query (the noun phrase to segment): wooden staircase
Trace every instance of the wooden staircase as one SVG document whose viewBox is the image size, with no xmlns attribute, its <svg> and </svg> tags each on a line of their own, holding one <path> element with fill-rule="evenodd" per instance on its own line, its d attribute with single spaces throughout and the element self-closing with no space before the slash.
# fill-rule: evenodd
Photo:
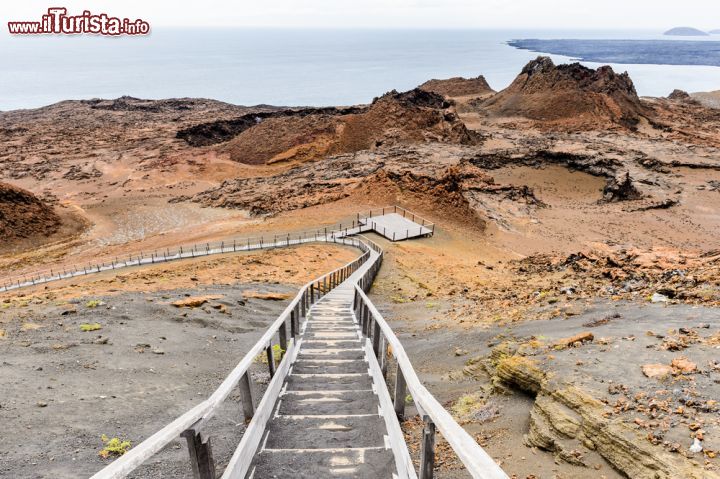
<svg viewBox="0 0 720 479">
<path fill-rule="evenodd" d="M 298 350 L 274 407 L 274 411 L 247 477 L 252 478 L 391 478 L 396 472 L 395 460 L 388 436 L 388 431 L 377 390 L 386 386 L 374 383 L 365 343 L 353 310 L 354 288 L 349 279 L 312 306 L 300 337 Z"/>
</svg>

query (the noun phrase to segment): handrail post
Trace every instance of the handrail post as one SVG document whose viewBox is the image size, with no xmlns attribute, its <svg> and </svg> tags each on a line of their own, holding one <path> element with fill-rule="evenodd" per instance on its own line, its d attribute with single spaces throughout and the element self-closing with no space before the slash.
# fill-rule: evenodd
<svg viewBox="0 0 720 479">
<path fill-rule="evenodd" d="M 388 369 L 387 353 L 388 347 L 386 338 L 383 336 L 381 340 L 380 359 L 380 366 L 382 375 L 384 379 L 387 379 L 387 367 Z"/>
<path fill-rule="evenodd" d="M 255 411 L 252 398 L 252 392 L 251 383 L 250 379 L 249 372 L 246 371 L 241 378 L 239 382 L 239 385 L 243 410 L 245 420 L 250 421 L 254 415 Z"/>
<path fill-rule="evenodd" d="M 291 328 L 291 336 L 293 339 L 296 338 L 297 334 L 295 316 L 295 312 L 294 310 L 290 312 Z"/>
<path fill-rule="evenodd" d="M 366 330 L 365 335 L 367 338 L 371 338 L 372 330 L 372 326 L 374 319 L 374 318 L 371 313 L 369 308 L 366 304 L 366 319 L 365 326 Z"/>
<path fill-rule="evenodd" d="M 394 393 L 394 410 L 399 421 L 403 421 L 405 416 L 406 396 L 406 382 L 399 363 L 398 364 L 396 374 Z"/>
<path fill-rule="evenodd" d="M 373 335 L 373 349 L 378 360 L 380 359 L 380 324 L 376 319 L 374 322 Z"/>
<path fill-rule="evenodd" d="M 435 425 L 428 415 L 423 416 L 424 425 L 422 435 L 420 466 L 420 470 L 419 479 L 433 479 L 435 460 Z"/>
<path fill-rule="evenodd" d="M 279 342 L 281 350 L 281 359 L 287 349 L 287 333 L 286 322 L 284 321 L 281 325 L 279 329 Z"/>
<path fill-rule="evenodd" d="M 368 309 L 365 303 L 363 302 L 361 306 L 361 312 L 360 310 L 361 320 L 361 332 L 363 337 L 367 337 L 367 335 Z"/>
<path fill-rule="evenodd" d="M 268 366 L 270 378 L 272 379 L 275 373 L 275 365 L 272 340 L 269 343 L 268 348 L 267 346 L 266 351 L 268 362 Z"/>
<path fill-rule="evenodd" d="M 193 472 L 194 479 L 215 479 L 215 465 L 213 459 L 210 438 L 191 428 L 181 433 L 181 437 L 185 437 L 187 441 L 190 457 L 190 461 Z"/>
</svg>

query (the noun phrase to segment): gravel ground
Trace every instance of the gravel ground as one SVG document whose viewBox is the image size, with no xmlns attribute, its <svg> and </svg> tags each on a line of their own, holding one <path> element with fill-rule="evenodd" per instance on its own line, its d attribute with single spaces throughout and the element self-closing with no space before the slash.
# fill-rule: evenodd
<svg viewBox="0 0 720 479">
<path fill-rule="evenodd" d="M 239 287 L 217 286 L 146 293 L 122 293 L 114 296 L 85 298 L 66 304 L 47 302 L 2 311 L 4 316 L 16 314 L 23 320 L 5 323 L 5 337 L 0 339 L 0 413 L 3 432 L 0 444 L 0 478 L 67 478 L 88 477 L 110 462 L 97 455 L 103 446 L 101 435 L 129 440 L 133 446 L 208 396 L 284 308 L 287 302 L 242 297 L 244 291 L 294 293 L 294 287 L 275 284 L 248 284 Z M 227 463 L 245 428 L 238 394 L 233 394 L 208 426 L 219 471 Z M 185 440 L 177 439 L 136 472 L 132 477 L 191 477 Z M 217 297 L 196 308 L 175 308 L 172 301 L 208 294 Z M 256 390 L 269 378 L 264 366 L 257 364 L 253 372 Z M 102 329 L 82 333 L 81 324 L 99 323 Z"/>
</svg>

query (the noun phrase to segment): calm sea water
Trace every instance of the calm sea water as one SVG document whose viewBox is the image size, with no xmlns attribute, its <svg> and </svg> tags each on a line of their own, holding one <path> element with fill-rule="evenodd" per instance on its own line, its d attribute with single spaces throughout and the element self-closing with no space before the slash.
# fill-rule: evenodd
<svg viewBox="0 0 720 479">
<path fill-rule="evenodd" d="M 145 98 L 206 97 L 244 105 L 260 104 L 325 106 L 364 103 L 391 89 L 407 90 L 431 78 L 484 75 L 494 89 L 504 89 L 536 53 L 512 48 L 504 43 L 515 38 L 668 39 L 652 32 L 537 31 L 351 30 L 200 29 L 157 29 L 148 37 L 109 38 L 88 36 L 12 37 L 5 33 L 0 36 L 0 110 L 38 107 L 66 99 L 111 98 L 128 95 Z M 691 91 L 720 90 L 720 68 L 699 66 L 613 65 L 617 70 L 630 72 L 640 94 L 654 96 L 666 95 L 675 88 Z M 569 58 L 551 54 L 555 62 L 567 62 Z"/>
</svg>

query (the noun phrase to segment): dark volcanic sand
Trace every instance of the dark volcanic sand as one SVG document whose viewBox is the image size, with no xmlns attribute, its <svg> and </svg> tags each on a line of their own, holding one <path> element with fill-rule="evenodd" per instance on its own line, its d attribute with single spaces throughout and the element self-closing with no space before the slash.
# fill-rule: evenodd
<svg viewBox="0 0 720 479">
<path fill-rule="evenodd" d="M 7 323 L 7 337 L 0 339 L 0 420 L 2 427 L 0 446 L 0 478 L 67 478 L 88 477 L 110 462 L 98 457 L 102 434 L 129 440 L 135 445 L 210 395 L 234 366 L 284 308 L 287 302 L 252 299 L 243 300 L 242 290 L 294 292 L 294 288 L 282 285 L 249 284 L 238 287 L 219 286 L 145 294 L 127 293 L 105 298 L 84 298 L 77 306 L 77 313 L 62 315 L 63 307 L 50 304 L 35 304 L 17 311 L 18 315 L 27 314 L 24 320 Z M 215 458 L 221 471 L 229 459 L 245 428 L 238 394 L 232 394 L 209 424 Z M 191 477 L 186 446 L 183 439 L 175 441 L 130 477 Z M 179 309 L 169 304 L 186 296 L 223 295 L 196 309 Z M 267 381 L 268 375 L 264 366 L 257 363 L 253 373 L 256 379 Z M 103 325 L 100 331 L 80 332 L 80 323 L 95 323 Z M 87 301 L 98 299 L 107 304 L 94 308 L 87 307 Z M 39 329 L 21 330 L 22 323 L 39 324 Z M 229 315 L 211 306 L 227 306 Z M 108 338 L 107 344 L 96 344 L 100 338 Z"/>
<path fill-rule="evenodd" d="M 592 303 L 580 314 L 566 319 L 536 320 L 502 326 L 478 327 L 466 330 L 455 327 L 435 327 L 432 317 L 445 308 L 441 303 L 437 309 L 429 310 L 425 301 L 397 305 L 387 298 L 380 296 L 373 299 L 390 323 L 409 355 L 421 380 L 442 404 L 449 408 L 464 394 L 479 393 L 486 401 L 485 410 L 497 410 L 498 416 L 485 422 L 463 424 L 475 436 L 480 435 L 488 442 L 485 448 L 490 455 L 500 462 L 506 473 L 524 478 L 532 474 L 539 478 L 603 476 L 608 479 L 624 477 L 593 451 L 583 450 L 590 463 L 600 466 L 598 471 L 556 462 L 552 454 L 525 446 L 522 437 L 528 432 L 530 411 L 534 399 L 526 394 L 496 395 L 490 392 L 489 378 L 480 371 L 476 378 L 462 373 L 469 359 L 487 355 L 502 338 L 529 339 L 532 335 L 550 345 L 554 340 L 589 331 L 597 338 L 609 338 L 610 345 L 593 343 L 561 351 L 551 351 L 549 364 L 545 354 L 536 357 L 543 365 L 556 373 L 561 381 L 569 381 L 599 398 L 614 402 L 618 396 L 609 393 L 609 387 L 613 384 L 627 387 L 630 395 L 643 391 L 650 394 L 667 389 L 674 407 L 680 406 L 684 393 L 679 389 L 688 385 L 682 382 L 674 385 L 645 377 L 641 371 L 641 365 L 653 363 L 669 364 L 673 358 L 685 357 L 696 363 L 701 372 L 692 376 L 700 399 L 720 399 L 720 372 L 710 365 L 720 357 L 719 345 L 693 344 L 681 351 L 661 350 L 662 339 L 658 337 L 680 328 L 691 328 L 704 338 L 717 334 L 720 329 L 720 310 L 682 305 L 643 304 L 627 302 L 597 301 Z M 669 440 L 678 442 L 685 451 L 692 443 L 686 424 L 681 422 L 672 426 L 665 436 Z M 707 449 L 717 450 L 719 445 L 711 415 L 707 415 L 705 445 Z M 435 477 L 443 478 L 463 477 L 456 470 L 439 470 Z M 630 410 L 626 419 L 630 424 L 639 415 Z M 605 324 L 589 327 L 590 323 L 598 321 Z M 617 313 L 619 317 L 604 321 Z"/>
</svg>

